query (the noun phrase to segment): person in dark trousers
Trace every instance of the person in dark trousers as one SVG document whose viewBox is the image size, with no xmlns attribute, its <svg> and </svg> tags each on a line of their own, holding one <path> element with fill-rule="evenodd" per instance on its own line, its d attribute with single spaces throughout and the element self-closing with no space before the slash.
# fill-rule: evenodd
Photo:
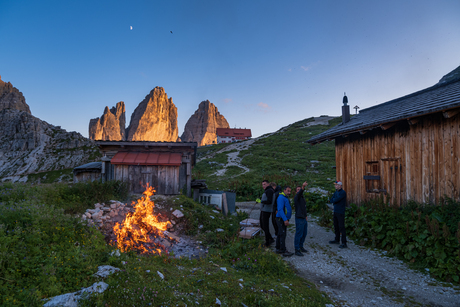
<svg viewBox="0 0 460 307">
<path fill-rule="evenodd" d="M 346 232 L 345 227 L 345 221 L 346 197 L 346 192 L 342 188 L 342 181 L 335 181 L 335 186 L 336 190 L 330 200 L 334 207 L 333 219 L 335 234 L 335 240 L 329 241 L 330 244 L 340 244 L 340 235 L 342 235 L 342 243 L 338 248 L 347 248 Z"/>
<path fill-rule="evenodd" d="M 289 220 L 292 214 L 292 210 L 288 196 L 291 194 L 291 189 L 288 185 L 280 194 L 277 200 L 277 212 L 276 216 L 278 225 L 278 235 L 276 239 L 276 253 L 282 254 L 285 257 L 292 256 L 294 253 L 287 251 L 285 244 L 286 235 L 287 227 L 289 224 Z"/>
<path fill-rule="evenodd" d="M 271 245 L 275 241 L 270 233 L 269 224 L 270 220 L 270 216 L 273 210 L 274 201 L 274 191 L 267 180 L 262 181 L 262 187 L 264 188 L 264 192 L 261 198 L 261 213 L 260 217 L 261 227 L 265 234 L 265 246 L 267 247 Z"/>
<path fill-rule="evenodd" d="M 274 190 L 274 204 L 272 213 L 271 218 L 272 216 L 272 223 L 274 228 L 275 234 L 275 236 L 278 236 L 278 225 L 276 220 L 277 206 L 277 199 L 281 191 L 281 188 L 278 184 L 277 186 L 275 182 L 270 183 L 270 184 Z"/>
<path fill-rule="evenodd" d="M 296 194 L 294 198 L 295 213 L 295 217 L 296 231 L 294 240 L 295 254 L 297 256 L 304 256 L 301 252 L 308 252 L 303 246 L 307 235 L 308 227 L 307 216 L 306 201 L 303 194 L 307 185 L 307 182 L 304 182 L 301 187 L 299 185 L 296 189 Z"/>
</svg>

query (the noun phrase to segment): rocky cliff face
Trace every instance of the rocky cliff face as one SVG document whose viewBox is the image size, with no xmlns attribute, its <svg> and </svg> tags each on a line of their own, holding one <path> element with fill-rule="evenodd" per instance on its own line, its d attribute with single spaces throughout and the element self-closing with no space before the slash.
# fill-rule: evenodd
<svg viewBox="0 0 460 307">
<path fill-rule="evenodd" d="M 177 109 L 171 98 L 168 99 L 167 95 L 162 87 L 155 87 L 138 106 L 134 111 L 131 117 L 131 121 L 126 133 L 127 137 L 126 138 L 127 141 L 153 141 L 176 142 L 178 138 L 177 113 Z"/>
<path fill-rule="evenodd" d="M 99 118 L 91 119 L 89 125 L 89 138 L 92 140 L 109 140 L 116 141 L 125 140 L 125 126 L 126 122 L 125 115 L 125 106 L 123 101 L 116 103 L 116 106 L 109 109 L 106 105 L 103 115 Z"/>
<path fill-rule="evenodd" d="M 197 142 L 198 146 L 202 146 L 210 144 L 215 144 L 217 141 L 216 128 L 229 128 L 229 125 L 224 116 L 219 113 L 217 107 L 208 100 L 201 102 L 198 108 L 186 123 L 181 139 L 184 142 Z"/>
<path fill-rule="evenodd" d="M 26 103 L 23 94 L 9 82 L 7 83 L 1 80 L 1 75 L 0 78 L 0 110 L 9 109 L 14 109 L 26 112 L 31 114 L 29 107 Z"/>
<path fill-rule="evenodd" d="M 26 112 L 15 109 L 5 109 L 0 111 L 0 178 L 16 181 L 20 177 L 28 179 L 25 175 L 33 173 L 72 168 L 94 160 L 100 154 L 95 143 L 76 132 L 68 132 L 63 129 L 49 124 L 37 118 Z"/>
</svg>

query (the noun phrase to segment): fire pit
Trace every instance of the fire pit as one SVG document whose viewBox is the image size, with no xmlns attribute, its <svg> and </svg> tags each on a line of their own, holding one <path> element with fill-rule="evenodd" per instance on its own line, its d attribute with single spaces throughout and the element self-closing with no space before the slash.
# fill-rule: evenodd
<svg viewBox="0 0 460 307">
<path fill-rule="evenodd" d="M 172 252 L 175 257 L 180 257 L 195 258 L 205 256 L 207 251 L 197 242 L 194 239 L 184 235 L 178 235 L 184 215 L 178 210 L 171 212 L 173 208 L 165 208 L 156 205 L 151 199 L 155 192 L 153 187 L 147 186 L 141 198 L 129 205 L 123 204 L 117 201 L 111 201 L 112 205 L 96 204 L 94 209 L 89 209 L 81 218 L 86 220 L 91 224 L 96 224 L 103 232 L 109 244 L 116 246 L 122 252 L 133 250 L 143 254 L 160 255 L 168 255 Z"/>
<path fill-rule="evenodd" d="M 167 247 L 171 245 L 165 238 L 171 241 L 180 240 L 176 237 L 171 236 L 165 231 L 172 226 L 171 221 L 161 221 L 160 216 L 154 214 L 154 202 L 149 199 L 155 192 L 154 188 L 147 185 L 147 189 L 143 192 L 143 196 L 134 206 L 135 212 L 128 212 L 124 220 L 120 223 L 115 224 L 113 231 L 117 238 L 115 242 L 119 250 L 123 252 L 134 249 L 146 254 L 160 254 L 167 251 Z"/>
</svg>

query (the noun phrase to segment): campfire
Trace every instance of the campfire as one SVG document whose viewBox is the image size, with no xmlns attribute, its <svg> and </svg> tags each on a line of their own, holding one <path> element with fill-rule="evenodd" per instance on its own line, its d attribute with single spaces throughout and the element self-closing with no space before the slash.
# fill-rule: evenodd
<svg viewBox="0 0 460 307">
<path fill-rule="evenodd" d="M 162 217 L 161 214 L 155 214 L 154 210 L 155 206 L 153 201 L 149 198 L 156 192 L 153 187 L 147 185 L 146 189 L 143 193 L 143 197 L 135 202 L 133 202 L 134 212 L 129 212 L 121 223 L 117 222 L 113 228 L 113 232 L 116 236 L 115 243 L 119 250 L 123 252 L 131 250 L 136 250 L 142 253 L 149 254 L 157 254 L 168 253 L 168 249 L 171 245 L 170 241 L 178 241 L 178 239 L 167 231 L 172 226 L 171 222 Z"/>
</svg>

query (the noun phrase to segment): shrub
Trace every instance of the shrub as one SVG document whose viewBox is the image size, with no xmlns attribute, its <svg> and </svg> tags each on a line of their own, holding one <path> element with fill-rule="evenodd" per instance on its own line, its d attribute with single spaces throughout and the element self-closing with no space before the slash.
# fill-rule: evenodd
<svg viewBox="0 0 460 307">
<path fill-rule="evenodd" d="M 101 261 L 107 260 L 107 249 L 102 234 L 94 228 L 89 228 L 80 221 L 64 214 L 63 210 L 49 205 L 40 205 L 26 201 L 18 204 L 10 202 L 4 203 L 0 206 L 0 277 L 0 295 L 2 299 L 2 306 L 16 306 L 27 302 L 27 306 L 35 306 L 40 299 L 76 290 L 89 285 L 96 268 Z"/>
<path fill-rule="evenodd" d="M 381 200 L 366 203 L 358 207 L 353 204 L 347 209 L 346 216 L 347 233 L 353 238 L 357 239 L 361 245 L 369 245 L 387 250 L 391 254 L 402 258 L 420 268 L 428 268 L 435 277 L 448 281 L 459 282 L 460 270 L 460 205 L 452 200 L 447 200 L 436 206 L 425 204 L 418 204 L 410 201 L 406 206 L 399 207 L 386 204 Z"/>
</svg>

